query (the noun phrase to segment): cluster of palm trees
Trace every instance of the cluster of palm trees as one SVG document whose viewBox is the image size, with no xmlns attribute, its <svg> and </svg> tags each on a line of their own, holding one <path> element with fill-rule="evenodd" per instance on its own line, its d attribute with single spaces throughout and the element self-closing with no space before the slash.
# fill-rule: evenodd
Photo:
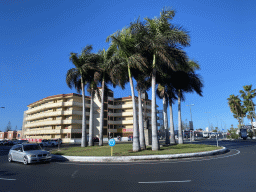
<svg viewBox="0 0 256 192">
<path fill-rule="evenodd" d="M 152 88 L 151 116 L 152 134 L 152 150 L 159 150 L 159 144 L 157 134 L 156 99 L 156 95 L 163 99 L 165 122 L 166 130 L 167 128 L 167 106 L 169 103 L 170 115 L 170 142 L 175 143 L 172 109 L 173 102 L 178 99 L 179 123 L 179 143 L 183 143 L 181 131 L 181 106 L 180 102 L 185 99 L 184 94 L 188 92 L 195 92 L 202 97 L 202 78 L 194 72 L 200 68 L 196 61 L 190 61 L 186 53 L 183 49 L 190 45 L 190 38 L 188 34 L 182 27 L 178 27 L 170 23 L 175 15 L 175 11 L 169 8 L 165 8 L 161 11 L 160 16 L 152 19 L 146 18 L 142 21 L 139 19 L 121 30 L 119 30 L 107 37 L 106 42 L 110 42 L 109 48 L 92 54 L 92 46 L 86 46 L 80 55 L 75 53 L 71 53 L 70 59 L 75 66 L 67 72 L 66 79 L 67 85 L 71 88 L 75 87 L 78 92 L 82 92 L 82 96 L 84 99 L 84 87 L 86 84 L 91 97 L 91 105 L 92 107 L 94 94 L 97 94 L 101 100 L 100 125 L 100 132 L 99 145 L 103 145 L 103 103 L 108 89 L 107 85 L 120 86 L 123 90 L 126 83 L 130 83 L 133 107 L 133 151 L 139 151 L 145 149 L 145 143 L 142 110 L 141 93 L 145 92 Z M 83 100 L 82 137 L 81 147 L 87 147 L 85 121 L 85 105 Z M 89 146 L 93 146 L 92 136 L 93 126 L 92 122 L 93 116 L 92 110 L 90 110 L 89 135 Z M 136 88 L 138 91 L 138 112 L 136 109 L 136 105 L 133 80 L 136 80 L 137 84 Z M 100 95 L 98 88 L 99 84 L 102 89 L 102 94 Z"/>
<path fill-rule="evenodd" d="M 247 85 L 243 86 L 243 88 L 245 90 L 241 90 L 238 92 L 242 95 L 239 96 L 244 100 L 242 101 L 237 94 L 236 97 L 234 94 L 230 95 L 230 97 L 226 100 L 228 100 L 228 104 L 232 113 L 233 113 L 234 118 L 235 118 L 238 120 L 239 124 L 239 128 L 240 130 L 242 123 L 243 125 L 243 120 L 247 113 L 247 117 L 251 122 L 252 127 L 253 125 L 253 119 L 255 119 L 256 118 L 254 105 L 255 106 L 254 102 L 252 100 L 256 95 L 256 89 L 253 89 L 252 91 L 252 85 Z M 254 130 L 253 128 L 253 133 L 255 136 Z"/>
</svg>

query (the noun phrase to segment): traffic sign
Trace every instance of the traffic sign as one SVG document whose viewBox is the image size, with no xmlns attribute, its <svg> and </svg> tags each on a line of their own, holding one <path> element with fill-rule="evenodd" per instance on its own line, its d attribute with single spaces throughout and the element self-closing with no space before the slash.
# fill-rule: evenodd
<svg viewBox="0 0 256 192">
<path fill-rule="evenodd" d="M 115 140 L 114 139 L 110 139 L 108 142 L 109 146 L 113 147 L 114 145 L 115 147 Z"/>
</svg>

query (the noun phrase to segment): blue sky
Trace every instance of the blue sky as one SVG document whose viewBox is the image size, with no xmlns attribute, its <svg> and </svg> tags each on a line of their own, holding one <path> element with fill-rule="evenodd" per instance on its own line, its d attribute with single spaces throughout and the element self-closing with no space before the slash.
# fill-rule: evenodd
<svg viewBox="0 0 256 192">
<path fill-rule="evenodd" d="M 195 104 L 192 108 L 192 114 L 195 128 L 206 128 L 209 122 L 226 130 L 232 123 L 236 127 L 238 123 L 231 113 L 227 103 L 227 98 L 232 94 L 238 95 L 243 86 L 251 84 L 256 88 L 254 78 L 256 55 L 256 27 L 255 23 L 256 15 L 256 2 L 252 0 L 243 1 L 239 0 L 174 0 L 170 1 L 160 0 L 155 1 L 145 0 L 134 1 L 114 0 L 110 1 L 64 0 L 53 1 L 49 0 L 39 1 L 17 0 L 0 1 L 0 107 L 5 107 L 5 109 L 0 108 L 0 130 L 4 130 L 10 120 L 13 128 L 22 126 L 23 114 L 29 104 L 51 95 L 75 92 L 67 87 L 65 80 L 66 72 L 73 66 L 69 59 L 70 52 L 80 53 L 83 47 L 89 44 L 93 45 L 93 53 L 103 48 L 107 49 L 109 44 L 105 42 L 107 36 L 128 25 L 139 17 L 141 18 L 159 16 L 161 9 L 166 5 L 176 10 L 176 15 L 173 20 L 173 24 L 182 25 L 189 33 L 191 37 L 191 46 L 185 49 L 191 59 L 197 60 L 201 67 L 199 73 L 204 79 L 203 97 L 193 94 L 186 94 L 186 101 L 182 103 L 182 120 L 190 121 L 190 113 L 188 104 Z M 131 94 L 129 84 L 125 90 L 114 89 L 114 97 L 123 97 Z M 173 106 L 175 126 L 177 123 L 177 102 Z M 157 103 L 162 110 L 162 101 L 158 98 Z M 250 122 L 245 118 L 245 124 Z M 151 90 L 148 95 L 151 99 Z"/>
</svg>

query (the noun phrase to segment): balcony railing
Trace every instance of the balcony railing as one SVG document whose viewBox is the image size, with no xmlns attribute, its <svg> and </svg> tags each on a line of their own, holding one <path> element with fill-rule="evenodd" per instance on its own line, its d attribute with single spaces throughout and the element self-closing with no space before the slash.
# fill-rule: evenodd
<svg viewBox="0 0 256 192">
<path fill-rule="evenodd" d="M 133 120 L 120 120 L 116 121 L 108 121 L 108 124 L 113 125 L 122 125 L 129 124 L 133 124 Z"/>
<path fill-rule="evenodd" d="M 30 109 L 29 108 L 26 112 L 26 114 L 36 113 L 34 112 L 42 111 L 48 109 L 55 108 L 64 107 L 73 106 L 77 106 L 82 107 L 82 103 L 78 102 L 60 102 L 56 103 L 47 103 L 37 107 Z M 90 104 L 86 104 L 84 105 L 88 108 L 90 108 Z"/>
<path fill-rule="evenodd" d="M 25 127 L 26 128 L 37 127 L 41 127 L 49 125 L 55 125 L 70 124 L 82 124 L 82 120 L 68 119 L 66 120 L 59 120 L 45 121 L 30 123 L 26 124 Z M 86 121 L 86 124 L 89 125 L 89 121 Z"/>
</svg>

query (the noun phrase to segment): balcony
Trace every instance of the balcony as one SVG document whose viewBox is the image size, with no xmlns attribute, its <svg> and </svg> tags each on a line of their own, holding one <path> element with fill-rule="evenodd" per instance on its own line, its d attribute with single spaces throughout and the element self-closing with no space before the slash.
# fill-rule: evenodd
<svg viewBox="0 0 256 192">
<path fill-rule="evenodd" d="M 108 100 L 110 101 L 114 101 L 114 98 L 113 97 L 109 97 L 108 95 Z"/>
<path fill-rule="evenodd" d="M 37 135 L 52 134 L 59 134 L 74 133 L 80 133 L 83 131 L 80 129 L 44 129 L 40 130 L 33 130 L 25 131 L 24 134 L 27 135 Z"/>
<path fill-rule="evenodd" d="M 133 120 L 121 120 L 117 121 L 108 121 L 108 124 L 113 125 L 122 125 L 129 124 L 133 124 Z"/>
<path fill-rule="evenodd" d="M 76 111 L 70 110 L 68 111 L 57 111 L 45 112 L 38 114 L 27 117 L 26 118 L 27 122 L 28 121 L 39 119 L 42 119 L 50 117 L 59 116 L 67 115 L 65 116 L 72 115 L 82 115 L 82 111 Z M 88 117 L 90 113 L 88 112 L 86 112 L 86 114 Z"/>
<path fill-rule="evenodd" d="M 82 107 L 82 103 L 78 102 L 60 102 L 56 103 L 47 103 L 37 107 L 30 109 L 29 108 L 26 112 L 26 114 L 30 114 L 35 113 L 41 111 L 42 111 L 53 108 L 65 107 L 72 106 L 77 106 Z M 90 108 L 90 104 L 85 104 L 85 107 Z"/>
<path fill-rule="evenodd" d="M 108 108 L 115 109 L 120 109 L 133 108 L 133 105 L 132 104 L 128 104 L 116 105 L 110 105 L 109 103 Z"/>
<path fill-rule="evenodd" d="M 25 127 L 25 128 L 38 127 L 43 127 L 49 125 L 47 126 L 55 125 L 70 124 L 82 124 L 82 120 L 68 119 L 66 120 L 59 120 L 45 121 L 30 123 L 26 124 Z M 86 121 L 87 126 L 89 123 L 89 121 Z"/>
<path fill-rule="evenodd" d="M 119 113 L 108 113 L 108 116 L 117 117 L 118 117 L 121 116 L 119 117 L 124 116 L 133 116 L 133 112 L 123 112 Z"/>
</svg>

